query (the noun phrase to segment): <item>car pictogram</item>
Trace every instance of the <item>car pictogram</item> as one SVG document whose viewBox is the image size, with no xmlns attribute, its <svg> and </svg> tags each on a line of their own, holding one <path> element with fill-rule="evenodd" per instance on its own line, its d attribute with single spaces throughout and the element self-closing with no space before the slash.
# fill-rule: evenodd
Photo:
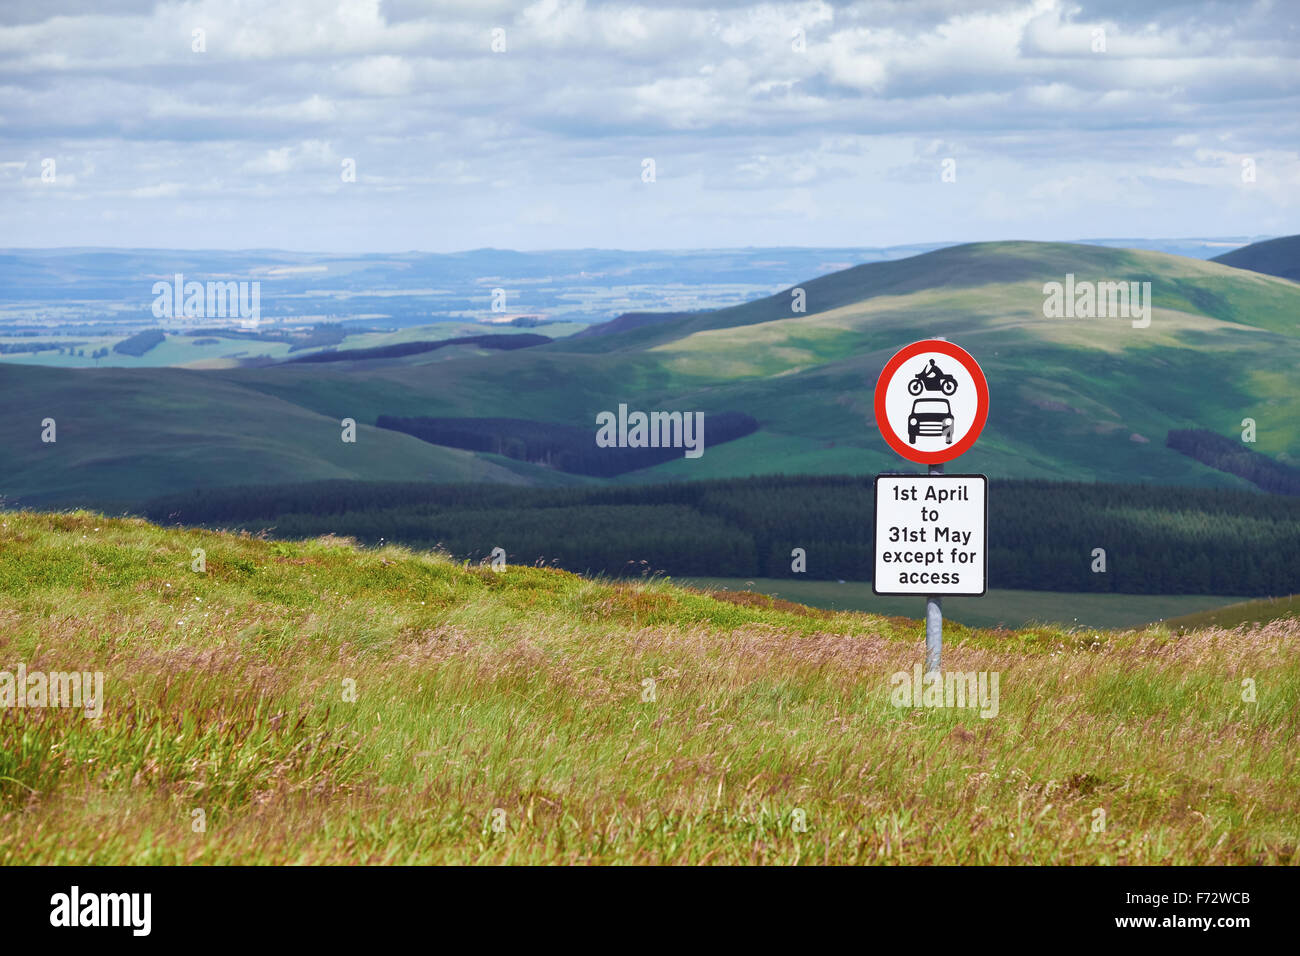
<svg viewBox="0 0 1300 956">
<path fill-rule="evenodd" d="M 953 443 L 954 421 L 949 402 L 945 399 L 922 398 L 914 401 L 908 421 L 908 439 L 910 444 L 915 444 L 918 436 L 944 436 L 946 445 Z"/>
</svg>

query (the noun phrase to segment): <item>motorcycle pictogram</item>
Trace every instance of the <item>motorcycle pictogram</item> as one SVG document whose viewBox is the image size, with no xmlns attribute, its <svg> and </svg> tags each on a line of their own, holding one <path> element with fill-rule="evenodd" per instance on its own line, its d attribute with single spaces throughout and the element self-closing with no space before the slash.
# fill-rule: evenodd
<svg viewBox="0 0 1300 956">
<path fill-rule="evenodd" d="M 943 372 L 931 358 L 929 366 L 917 373 L 907 386 L 908 392 L 914 396 L 922 394 L 922 391 L 940 391 L 945 395 L 952 396 L 957 388 L 957 380 L 952 376 Z"/>
</svg>

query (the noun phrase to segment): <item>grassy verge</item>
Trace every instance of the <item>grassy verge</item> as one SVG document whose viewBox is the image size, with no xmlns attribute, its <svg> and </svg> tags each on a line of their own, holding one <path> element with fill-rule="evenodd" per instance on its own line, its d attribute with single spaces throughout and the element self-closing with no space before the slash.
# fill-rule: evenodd
<svg viewBox="0 0 1300 956">
<path fill-rule="evenodd" d="M 814 610 L 753 595 L 711 596 L 658 581 L 611 584 L 544 569 L 513 567 L 498 573 L 396 548 L 360 550 L 334 537 L 294 543 L 154 526 L 93 514 L 0 513 L 0 671 L 103 671 L 102 717 L 67 708 L 0 708 L 0 864 L 39 863 L 1292 863 L 1300 834 L 1300 774 L 1297 770 L 1297 624 L 1291 620 L 1243 630 L 1086 632 L 949 628 L 946 668 L 1000 674 L 999 712 L 892 707 L 890 675 L 917 662 L 921 633 L 916 620 Z M 1244 679 L 1254 682 L 1254 701 L 1242 700 Z M 202 548 L 206 571 L 191 570 Z"/>
</svg>

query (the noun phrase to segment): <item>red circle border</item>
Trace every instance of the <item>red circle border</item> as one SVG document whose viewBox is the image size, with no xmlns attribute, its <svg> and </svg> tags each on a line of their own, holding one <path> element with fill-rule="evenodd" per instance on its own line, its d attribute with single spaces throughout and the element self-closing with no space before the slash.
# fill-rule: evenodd
<svg viewBox="0 0 1300 956">
<path fill-rule="evenodd" d="M 981 433 L 987 419 L 989 408 L 989 395 L 987 381 L 979 364 L 966 350 L 946 340 L 930 339 L 916 342 L 901 349 L 886 364 L 877 382 L 874 399 L 875 422 L 887 444 L 903 458 L 922 464 L 941 464 L 958 457 L 970 449 Z M 919 451 L 898 437 L 888 423 L 885 398 L 888 385 L 900 366 L 908 360 L 923 352 L 939 352 L 957 360 L 973 378 L 977 396 L 976 420 L 960 441 L 939 451 L 927 452 Z"/>
</svg>

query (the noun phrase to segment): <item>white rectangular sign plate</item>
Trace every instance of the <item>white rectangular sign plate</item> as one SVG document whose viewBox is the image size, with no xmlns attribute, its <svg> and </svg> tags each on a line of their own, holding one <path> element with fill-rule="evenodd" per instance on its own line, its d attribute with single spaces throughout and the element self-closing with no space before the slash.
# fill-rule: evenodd
<svg viewBox="0 0 1300 956">
<path fill-rule="evenodd" d="M 876 595 L 949 595 L 984 596 L 987 586 L 987 478 L 983 475 L 878 475 L 875 480 L 875 548 L 873 590 Z"/>
</svg>

